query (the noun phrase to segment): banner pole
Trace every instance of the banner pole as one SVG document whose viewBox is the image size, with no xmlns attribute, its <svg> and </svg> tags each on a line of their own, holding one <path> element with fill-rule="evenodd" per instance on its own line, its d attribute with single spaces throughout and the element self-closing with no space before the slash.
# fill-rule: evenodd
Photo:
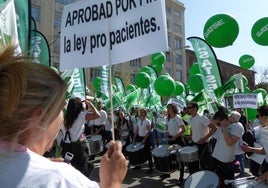
<svg viewBox="0 0 268 188">
<path fill-rule="evenodd" d="M 111 84 L 112 80 L 112 73 L 111 69 L 112 65 L 111 66 L 111 62 L 110 60 L 109 69 L 109 82 L 110 88 L 109 86 L 110 92 L 109 90 L 110 94 L 110 98 L 109 96 L 110 100 L 110 104 L 111 118 L 112 134 L 112 140 L 115 140 L 115 135 L 114 120 L 113 106 L 112 93 L 112 82 Z M 110 52 L 109 55 L 110 57 Z"/>
</svg>

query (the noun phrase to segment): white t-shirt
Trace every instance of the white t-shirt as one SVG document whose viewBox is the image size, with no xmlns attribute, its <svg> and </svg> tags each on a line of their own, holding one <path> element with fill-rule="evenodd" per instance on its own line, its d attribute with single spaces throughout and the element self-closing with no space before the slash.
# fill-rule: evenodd
<svg viewBox="0 0 268 188">
<path fill-rule="evenodd" d="M 210 120 L 205 116 L 197 114 L 195 117 L 190 117 L 189 120 L 189 124 L 191 128 L 192 132 L 192 138 L 193 142 L 197 143 L 198 141 L 209 133 L 209 129 L 208 125 L 210 124 Z M 206 142 L 207 142 L 210 140 L 208 139 Z"/>
<path fill-rule="evenodd" d="M 262 127 L 261 130 L 260 135 L 261 133 L 260 138 L 260 142 L 264 149 L 266 153 L 265 157 L 265 161 L 268 162 L 268 126 L 264 126 L 266 127 Z"/>
<path fill-rule="evenodd" d="M 99 185 L 95 182 L 90 180 L 72 166 L 66 163 L 62 162 L 53 162 L 27 149 L 24 151 L 10 152 L 4 149 L 0 149 L 0 161 L 1 173 L 0 177 L 1 187 L 10 188 L 16 187 L 17 188 L 26 188 L 30 187 L 41 188 L 80 188 L 84 187 L 91 188 L 99 188 Z"/>
<path fill-rule="evenodd" d="M 99 113 L 100 113 L 100 117 L 94 120 L 94 125 L 99 125 L 97 126 L 101 125 L 105 125 L 105 124 L 107 120 L 107 114 L 104 110 L 100 110 Z"/>
<path fill-rule="evenodd" d="M 67 136 L 65 141 L 63 142 L 67 143 L 70 143 L 72 141 L 73 142 L 77 141 L 80 137 L 80 135 L 84 132 L 84 128 L 86 120 L 85 121 L 85 116 L 87 112 L 85 111 L 84 111 L 80 113 L 77 118 L 74 122 L 72 126 L 69 130 L 71 138 L 71 140 L 70 142 L 69 137 Z M 64 139 L 66 132 L 66 130 L 63 124 L 62 130 L 63 135 L 63 139 Z"/>
<path fill-rule="evenodd" d="M 184 124 L 184 123 L 181 118 L 177 115 L 175 115 L 177 116 L 168 120 L 166 120 L 167 125 L 168 129 L 167 132 L 168 130 L 169 135 L 174 136 L 180 131 L 181 126 L 185 125 Z"/>
<path fill-rule="evenodd" d="M 224 136 L 221 130 L 221 126 L 219 126 L 218 129 L 218 131 L 216 135 L 214 135 L 217 140 L 212 156 L 218 160 L 225 163 L 228 163 L 233 161 L 235 157 L 235 153 L 234 155 L 236 144 L 231 145 L 233 146 L 228 146 L 224 138 Z M 227 132 L 231 135 L 233 135 L 239 137 L 241 136 L 241 130 L 240 126 L 236 123 L 229 125 L 226 129 Z"/>
<path fill-rule="evenodd" d="M 243 125 L 239 122 L 237 123 L 241 130 L 241 135 L 238 137 L 240 137 L 238 141 L 236 143 L 235 151 L 235 155 L 240 155 L 245 153 L 241 148 L 240 146 L 243 145 L 243 141 L 242 137 L 245 131 L 244 132 L 244 128 Z"/>
<path fill-rule="evenodd" d="M 139 119 L 138 120 L 138 135 L 142 137 L 145 137 L 148 131 L 148 126 L 151 126 L 151 121 L 146 118 L 146 119 L 143 120 Z"/>
</svg>

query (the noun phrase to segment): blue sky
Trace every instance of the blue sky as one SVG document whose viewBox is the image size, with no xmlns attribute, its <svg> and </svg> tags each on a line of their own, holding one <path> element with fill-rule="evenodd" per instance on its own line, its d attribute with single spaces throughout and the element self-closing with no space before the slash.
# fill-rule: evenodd
<svg viewBox="0 0 268 188">
<path fill-rule="evenodd" d="M 206 22 L 209 18 L 217 14 L 228 14 L 233 16 L 238 23 L 239 27 L 239 33 L 237 38 L 232 45 L 224 48 L 217 48 L 213 47 L 213 49 L 216 54 L 217 58 L 239 66 L 239 59 L 242 55 L 247 54 L 252 55 L 255 59 L 254 69 L 260 74 L 263 69 L 268 69 L 268 46 L 261 46 L 255 43 L 251 37 L 251 29 L 255 22 L 260 19 L 264 17 L 268 17 L 268 13 L 267 9 L 268 5 L 268 0 L 178 0 L 186 6 L 185 13 L 185 30 L 186 38 L 193 36 L 204 38 L 203 33 L 203 29 Z M 186 40 L 186 45 L 192 46 L 190 42 Z"/>
</svg>

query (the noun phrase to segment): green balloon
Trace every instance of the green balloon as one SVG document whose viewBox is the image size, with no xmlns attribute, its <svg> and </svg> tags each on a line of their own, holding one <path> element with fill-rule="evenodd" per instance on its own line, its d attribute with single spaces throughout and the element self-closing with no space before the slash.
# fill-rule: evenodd
<svg viewBox="0 0 268 188">
<path fill-rule="evenodd" d="M 200 71 L 198 63 L 193 63 L 195 64 L 192 64 L 189 70 L 189 72 L 190 76 L 196 74 L 200 74 Z"/>
<path fill-rule="evenodd" d="M 184 89 L 184 84 L 178 81 L 175 81 L 175 89 L 173 95 L 175 96 L 180 95 L 184 92 L 185 88 Z"/>
<path fill-rule="evenodd" d="M 100 77 L 95 77 L 93 80 L 93 86 L 95 90 L 99 90 L 100 89 L 101 79 Z"/>
<path fill-rule="evenodd" d="M 200 74 L 196 74 L 191 76 L 190 77 L 188 82 L 190 89 L 191 90 L 194 92 L 200 92 L 204 87 L 203 82 L 204 76 Z"/>
<path fill-rule="evenodd" d="M 175 85 L 174 79 L 171 77 L 166 75 L 162 75 L 160 76 L 155 80 L 154 85 L 155 90 L 158 95 L 168 97 L 166 96 L 171 96 L 174 92 L 176 86 Z"/>
<path fill-rule="evenodd" d="M 242 56 L 239 58 L 239 63 L 240 67 L 241 67 L 245 69 L 249 69 L 254 65 L 255 61 L 254 57 L 250 55 L 246 54 Z"/>
<path fill-rule="evenodd" d="M 138 87 L 143 88 L 147 88 L 149 85 L 151 81 L 149 74 L 148 74 L 144 72 L 140 72 L 136 74 L 135 77 L 135 83 Z"/>
<path fill-rule="evenodd" d="M 233 44 L 237 37 L 239 32 L 239 26 L 237 22 L 232 16 L 225 14 L 217 14 L 208 19 L 204 27 L 203 32 L 204 37 L 208 44 L 212 46 L 220 48 L 228 46 Z"/>
<path fill-rule="evenodd" d="M 150 67 L 146 66 L 143 66 L 140 70 L 140 72 L 144 72 L 148 74 L 149 75 L 151 75 L 151 71 Z"/>
<path fill-rule="evenodd" d="M 159 65 L 153 64 L 151 66 L 154 68 L 157 73 L 160 73 L 162 70 L 164 66 L 162 65 L 164 64 Z"/>
<path fill-rule="evenodd" d="M 157 53 L 155 53 L 151 55 L 151 65 L 154 65 L 152 64 L 157 65 L 161 65 L 165 63 L 166 59 L 165 53 L 161 52 Z"/>
<path fill-rule="evenodd" d="M 251 30 L 251 36 L 255 43 L 256 43 L 263 46 L 268 46 L 268 31 L 267 27 L 268 23 L 268 17 L 263 17 L 265 18 L 262 18 L 255 22 Z"/>
</svg>

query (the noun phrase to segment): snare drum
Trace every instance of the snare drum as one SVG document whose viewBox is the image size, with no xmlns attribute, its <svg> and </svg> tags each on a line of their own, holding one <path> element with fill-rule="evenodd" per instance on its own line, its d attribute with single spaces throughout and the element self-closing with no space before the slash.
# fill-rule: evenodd
<svg viewBox="0 0 268 188">
<path fill-rule="evenodd" d="M 104 149 L 103 144 L 102 136 L 100 135 L 95 135 L 91 136 L 87 136 L 86 139 L 86 146 L 87 146 L 89 151 L 89 155 L 96 155 L 102 152 L 103 152 Z"/>
<path fill-rule="evenodd" d="M 233 184 L 232 182 L 232 187 L 237 188 L 252 188 L 250 187 L 255 188 L 267 188 L 268 186 L 268 184 L 265 183 L 265 181 L 256 182 L 255 180 L 244 180 L 246 181 L 239 180 L 241 181 L 234 180 Z"/>
<path fill-rule="evenodd" d="M 153 150 L 152 153 L 154 160 L 156 170 L 163 173 L 170 173 L 175 171 L 180 167 L 179 158 L 179 149 L 182 148 L 178 145 L 160 145 Z"/>
<path fill-rule="evenodd" d="M 199 171 L 195 173 L 194 173 L 186 179 L 185 183 L 184 184 L 184 188 L 207 188 L 205 187 L 213 188 L 217 188 L 219 185 L 219 179 L 217 175 L 214 172 L 210 171 Z"/>
<path fill-rule="evenodd" d="M 139 142 L 134 143 L 136 144 L 131 144 L 126 147 L 126 151 L 129 159 L 129 162 L 133 165 L 139 165 L 145 163 L 147 161 L 146 158 L 144 150 L 144 144 L 143 144 Z"/>
<path fill-rule="evenodd" d="M 199 155 L 197 146 L 184 146 L 186 147 L 182 147 L 179 152 L 180 154 L 180 160 L 184 162 L 189 162 L 198 161 L 199 159 Z"/>
</svg>

